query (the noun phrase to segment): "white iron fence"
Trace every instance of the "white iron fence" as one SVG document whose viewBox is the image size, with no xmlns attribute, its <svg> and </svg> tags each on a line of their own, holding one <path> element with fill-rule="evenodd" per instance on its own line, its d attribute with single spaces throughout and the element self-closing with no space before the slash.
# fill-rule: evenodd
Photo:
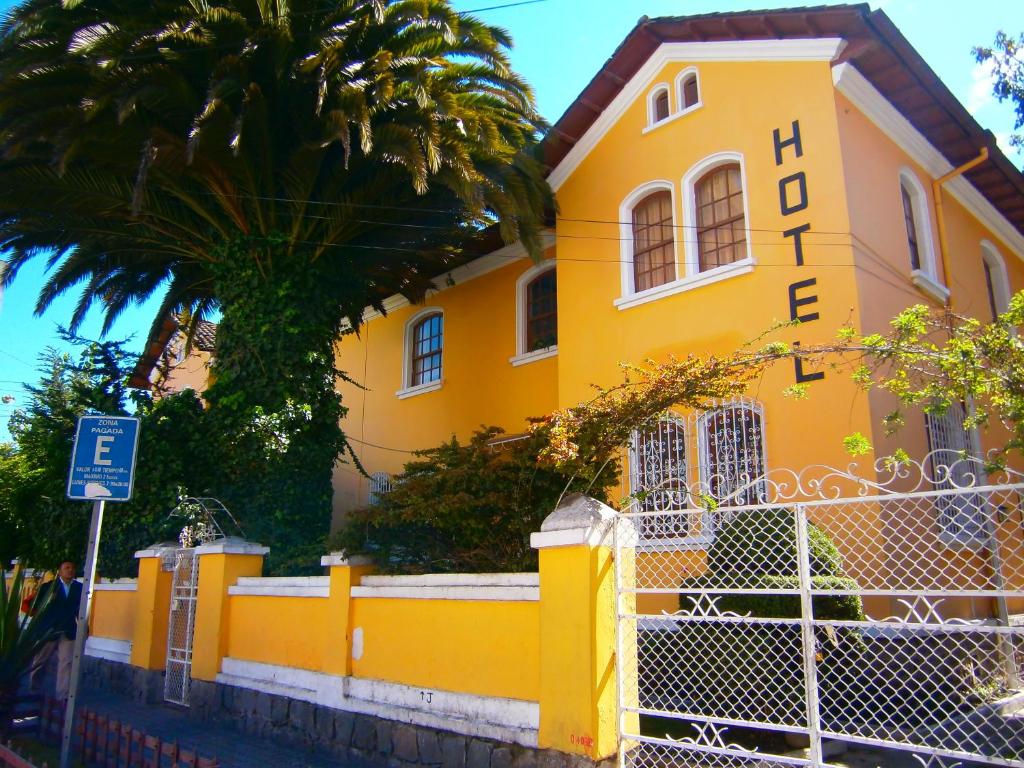
<svg viewBox="0 0 1024 768">
<path fill-rule="evenodd" d="M 915 754 L 924 765 L 970 760 L 1024 767 L 1024 698 L 1017 669 L 1024 629 L 1014 624 L 1012 612 L 1024 612 L 1023 484 L 1019 476 L 986 478 L 977 463 L 932 457 L 923 465 L 908 463 L 876 471 L 870 479 L 825 468 L 753 478 L 718 506 L 708 506 L 706 488 L 685 488 L 686 509 L 656 509 L 640 500 L 621 515 L 616 526 L 619 693 L 622 766 L 640 768 L 758 764 L 821 765 L 843 748 L 883 765 Z M 966 519 L 975 531 L 969 539 L 959 534 Z"/>
<path fill-rule="evenodd" d="M 171 600 L 169 615 L 168 635 L 164 687 L 164 700 L 169 702 L 188 707 L 191 678 L 192 649 L 197 597 L 199 560 L 194 549 L 184 548 L 174 552 Z"/>
</svg>

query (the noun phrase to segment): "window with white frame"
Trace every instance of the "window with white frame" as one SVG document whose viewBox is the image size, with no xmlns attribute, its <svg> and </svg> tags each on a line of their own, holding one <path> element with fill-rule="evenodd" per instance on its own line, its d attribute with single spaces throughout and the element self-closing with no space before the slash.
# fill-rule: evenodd
<svg viewBox="0 0 1024 768">
<path fill-rule="evenodd" d="M 658 189 L 645 196 L 632 207 L 632 251 L 631 255 L 633 288 L 636 293 L 671 282 L 676 279 L 674 222 L 671 190 Z"/>
<path fill-rule="evenodd" d="M 516 356 L 509 361 L 516 365 L 551 356 L 557 351 L 557 274 L 554 260 L 548 260 L 526 270 L 518 279 L 516 285 Z"/>
<path fill-rule="evenodd" d="M 687 431 L 685 421 L 670 414 L 660 419 L 652 429 L 634 433 L 630 448 L 630 477 L 631 491 L 637 497 L 636 509 L 642 512 L 662 512 L 675 514 L 640 516 L 637 521 L 641 538 L 678 538 L 691 536 L 689 516 L 677 513 L 688 507 Z"/>
<path fill-rule="evenodd" d="M 402 367 L 402 388 L 395 393 L 400 399 L 433 391 L 440 388 L 442 383 L 443 341 L 443 312 L 439 309 L 427 309 L 415 315 L 407 321 L 405 328 L 405 343 Z"/>
<path fill-rule="evenodd" d="M 700 106 L 701 102 L 698 75 L 696 68 L 691 67 L 682 71 L 677 77 L 677 97 L 681 112 L 685 112 L 694 108 Z"/>
<path fill-rule="evenodd" d="M 698 266 L 701 272 L 730 264 L 746 257 L 747 253 L 746 223 L 744 207 L 744 194 L 739 163 L 728 163 L 711 169 L 697 181 L 694 188 L 694 200 L 697 229 Z"/>
<path fill-rule="evenodd" d="M 951 403 L 945 411 L 940 413 L 926 413 L 925 420 L 930 462 L 935 490 L 947 492 L 935 497 L 935 507 L 940 536 L 944 541 L 962 544 L 972 544 L 985 541 L 985 504 L 983 495 L 964 490 L 982 481 L 980 463 L 970 458 L 973 453 L 971 436 L 965 425 L 965 411 L 961 403 Z"/>
<path fill-rule="evenodd" d="M 669 118 L 671 112 L 670 101 L 669 88 L 667 84 L 662 83 L 653 87 L 649 93 L 648 98 L 648 126 L 652 126 Z"/>
<path fill-rule="evenodd" d="M 1000 315 L 1006 312 L 1009 307 L 1011 294 L 1006 266 L 1002 256 L 992 243 L 986 240 L 981 242 L 982 262 L 985 279 L 988 303 L 993 321 Z"/>
<path fill-rule="evenodd" d="M 766 472 L 765 446 L 762 408 L 757 402 L 741 398 L 725 402 L 702 414 L 698 420 L 701 480 L 704 492 L 725 506 L 738 506 L 757 503 L 765 497 L 764 479 Z"/>
<path fill-rule="evenodd" d="M 944 302 L 949 293 L 946 287 L 939 282 L 933 241 L 928 199 L 924 187 L 916 175 L 908 168 L 902 168 L 899 175 L 900 210 L 907 241 L 907 256 L 912 282 L 920 289 L 937 301 Z"/>
</svg>

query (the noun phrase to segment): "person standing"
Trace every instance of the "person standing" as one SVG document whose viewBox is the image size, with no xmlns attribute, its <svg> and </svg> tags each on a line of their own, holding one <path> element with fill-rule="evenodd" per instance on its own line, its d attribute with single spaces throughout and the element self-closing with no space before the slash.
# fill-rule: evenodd
<svg viewBox="0 0 1024 768">
<path fill-rule="evenodd" d="M 56 637 L 44 646 L 36 656 L 30 678 L 31 690 L 38 691 L 47 663 L 53 654 L 57 654 L 56 698 L 61 701 L 66 700 L 69 694 L 71 671 L 77 628 L 77 620 L 82 594 L 82 584 L 75 579 L 76 565 L 73 560 L 63 560 L 60 565 L 57 578 L 41 585 L 39 599 L 44 600 L 48 597 L 43 590 L 53 590 L 41 617 L 45 629 L 55 631 Z"/>
</svg>

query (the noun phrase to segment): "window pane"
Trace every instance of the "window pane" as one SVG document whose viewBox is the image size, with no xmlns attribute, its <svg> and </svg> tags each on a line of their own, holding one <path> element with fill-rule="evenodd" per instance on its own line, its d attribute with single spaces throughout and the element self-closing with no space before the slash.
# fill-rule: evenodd
<svg viewBox="0 0 1024 768">
<path fill-rule="evenodd" d="M 667 91 L 662 91 L 655 99 L 655 120 L 660 121 L 666 119 L 669 115 L 669 97 Z"/>
<path fill-rule="evenodd" d="M 556 271 L 552 268 L 530 282 L 526 290 L 526 352 L 547 348 L 557 344 L 557 282 Z"/>
<path fill-rule="evenodd" d="M 980 464 L 969 459 L 971 452 L 970 435 L 964 426 L 965 412 L 961 404 L 953 402 L 943 414 L 927 414 L 925 419 L 934 489 L 950 493 L 935 497 L 935 509 L 940 532 L 945 536 L 959 542 L 966 543 L 985 540 L 985 520 L 988 514 L 983 496 L 975 493 L 957 491 L 982 482 Z"/>
<path fill-rule="evenodd" d="M 915 222 L 912 198 L 910 193 L 905 186 L 901 184 L 901 193 L 905 219 L 910 257 L 912 269 L 917 270 L 921 268 L 916 221 Z"/>
<path fill-rule="evenodd" d="M 742 184 L 738 164 L 731 164 L 712 170 L 697 183 L 695 188 L 699 266 L 702 271 L 734 262 L 745 257 L 745 248 L 736 245 L 746 242 Z"/>
<path fill-rule="evenodd" d="M 706 492 L 727 506 L 735 506 L 757 503 L 765 491 L 761 480 L 765 473 L 761 416 L 754 408 L 743 403 L 736 402 L 721 406 L 705 415 L 702 421 L 703 475 Z"/>
<path fill-rule="evenodd" d="M 441 375 L 442 323 L 442 318 L 441 314 L 435 314 L 419 322 L 413 330 L 413 335 L 410 385 L 414 386 L 439 380 Z"/>
<path fill-rule="evenodd" d="M 648 432 L 634 434 L 630 456 L 631 484 L 633 493 L 637 495 L 637 510 L 645 512 L 665 512 L 665 515 L 654 515 L 636 518 L 641 539 L 686 537 L 697 533 L 689 530 L 690 516 L 674 513 L 687 508 L 687 451 L 685 426 L 681 421 L 666 417 Z"/>
<path fill-rule="evenodd" d="M 633 247 L 634 287 L 637 292 L 675 280 L 674 241 L 671 195 L 668 191 L 658 191 L 641 200 L 633 209 Z"/>
<path fill-rule="evenodd" d="M 684 81 L 683 90 L 684 108 L 688 108 L 693 106 L 698 103 L 699 98 L 696 75 L 691 75 Z"/>
</svg>

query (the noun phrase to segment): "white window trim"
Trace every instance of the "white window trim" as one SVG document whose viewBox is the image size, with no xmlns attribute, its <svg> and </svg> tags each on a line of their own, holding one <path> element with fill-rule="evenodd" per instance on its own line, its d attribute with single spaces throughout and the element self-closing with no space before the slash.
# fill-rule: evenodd
<svg viewBox="0 0 1024 768">
<path fill-rule="evenodd" d="M 668 83 L 664 82 L 659 82 L 651 87 L 647 97 L 647 129 L 661 125 L 671 119 L 674 113 L 672 106 L 672 97 L 671 90 Z M 656 101 L 658 97 L 663 92 L 667 94 L 668 98 L 668 113 L 665 119 L 658 120 L 656 116 Z"/>
<path fill-rule="evenodd" d="M 731 278 L 752 272 L 756 263 L 753 258 L 746 258 L 738 261 L 654 287 L 647 290 L 614 300 L 613 304 L 620 310 L 624 310 Z"/>
<path fill-rule="evenodd" d="M 447 337 L 443 309 L 439 307 L 430 307 L 417 312 L 405 322 L 404 335 L 401 388 L 396 391 L 396 397 L 402 399 L 438 390 L 442 387 L 444 380 L 444 367 L 445 349 Z M 413 386 L 409 384 L 412 375 L 411 364 L 414 329 L 418 323 L 427 317 L 436 314 L 442 317 L 441 375 L 437 380 Z"/>
<path fill-rule="evenodd" d="M 903 166 L 898 175 L 900 190 L 905 183 L 910 193 L 911 207 L 917 236 L 921 268 L 916 270 L 911 269 L 911 278 L 915 285 L 931 297 L 943 302 L 949 294 L 948 288 L 938 279 L 938 275 L 930 206 L 925 188 L 916 175 L 909 167 Z M 898 208 L 902 221 L 903 213 L 902 196 Z M 908 244 L 907 264 L 910 265 Z"/>
<path fill-rule="evenodd" d="M 620 262 L 621 298 L 616 303 L 641 295 L 635 293 L 634 281 L 633 242 L 633 209 L 643 198 L 656 191 L 669 191 L 671 196 L 673 236 L 673 257 L 676 280 L 644 291 L 644 295 L 679 282 L 681 275 L 679 253 L 679 232 L 676 226 L 678 208 L 675 186 L 670 180 L 658 179 L 642 184 L 630 192 L 620 205 L 619 210 L 620 236 Z"/>
<path fill-rule="evenodd" d="M 751 248 L 749 198 L 744 156 L 741 152 L 725 151 L 712 154 L 700 160 L 687 171 L 682 180 L 683 207 L 686 275 L 695 276 L 702 274 L 699 270 L 699 254 L 697 232 L 695 188 L 697 181 L 710 171 L 720 166 L 735 163 L 739 164 L 743 194 L 744 226 L 747 257 L 727 266 L 747 263 L 754 264 Z M 709 274 L 723 268 L 723 266 L 704 273 Z"/>
<path fill-rule="evenodd" d="M 558 349 L 557 344 L 544 348 L 535 350 L 526 350 L 527 336 L 527 296 L 526 291 L 528 284 L 545 272 L 556 269 L 556 259 L 548 259 L 527 269 L 516 281 L 516 354 L 508 359 L 513 366 L 518 366 L 557 355 Z"/>
<path fill-rule="evenodd" d="M 679 116 L 692 112 L 703 106 L 703 90 L 701 84 L 698 68 L 694 66 L 684 68 L 680 73 L 678 73 L 674 81 L 674 88 L 677 100 Z M 692 74 L 696 79 L 698 94 L 698 98 L 697 102 L 689 107 L 685 107 L 685 100 L 683 88 L 685 80 Z"/>
<path fill-rule="evenodd" d="M 999 314 L 1005 313 L 1009 307 L 1012 293 L 1005 261 L 998 249 L 992 242 L 983 238 L 980 243 L 983 261 L 988 265 L 992 283 L 993 292 L 996 302 L 996 309 Z"/>
</svg>

